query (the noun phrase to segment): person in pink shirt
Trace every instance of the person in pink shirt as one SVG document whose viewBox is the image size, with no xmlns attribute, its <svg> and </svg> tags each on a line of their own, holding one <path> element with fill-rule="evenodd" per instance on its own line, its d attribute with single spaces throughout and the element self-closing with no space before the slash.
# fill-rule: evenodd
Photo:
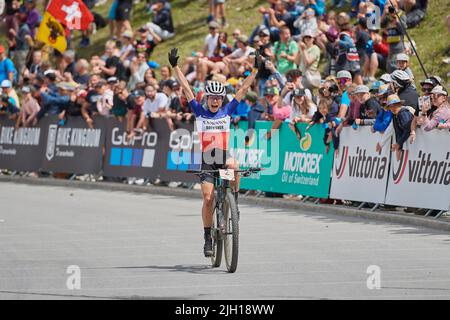
<svg viewBox="0 0 450 320">
<path fill-rule="evenodd" d="M 431 119 L 427 117 L 426 113 L 422 113 L 418 120 L 418 124 L 421 124 L 425 131 L 430 131 L 434 129 L 439 129 L 450 130 L 450 106 L 448 100 L 448 92 L 441 86 L 437 86 L 431 91 L 432 97 L 432 104 L 438 108 L 432 113 Z"/>
</svg>

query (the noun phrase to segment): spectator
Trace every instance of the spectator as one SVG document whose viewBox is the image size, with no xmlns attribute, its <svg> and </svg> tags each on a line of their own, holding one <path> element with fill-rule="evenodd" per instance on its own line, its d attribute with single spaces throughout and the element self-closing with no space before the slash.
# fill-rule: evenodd
<svg viewBox="0 0 450 320">
<path fill-rule="evenodd" d="M 143 27 L 141 27 L 136 31 L 134 48 L 136 53 L 142 52 L 146 52 L 148 58 L 151 57 L 155 47 L 161 42 L 161 38 L 151 29 L 147 29 Z"/>
<path fill-rule="evenodd" d="M 311 8 L 307 8 L 303 13 L 293 24 L 295 30 L 293 34 L 294 35 L 301 35 L 307 32 L 308 33 L 316 33 L 316 32 L 318 28 L 317 20 L 315 16 L 315 11 Z"/>
<path fill-rule="evenodd" d="M 0 85 L 2 90 L 2 92 L 3 94 L 8 96 L 14 101 L 14 105 L 19 109 L 20 109 L 20 101 L 18 96 L 15 90 L 12 85 L 11 81 L 7 80 L 3 80 Z"/>
<path fill-rule="evenodd" d="M 104 116 L 108 116 L 113 106 L 113 97 L 114 93 L 113 92 L 109 87 L 106 81 L 102 79 L 95 86 L 96 91 L 99 96 L 99 98 L 97 101 L 97 109 L 99 113 L 100 114 Z"/>
<path fill-rule="evenodd" d="M 70 100 L 70 96 L 75 89 L 75 87 L 65 82 L 62 82 L 57 84 L 58 91 L 57 93 L 41 92 L 40 95 L 42 102 L 42 107 L 39 111 L 37 117 L 39 121 L 44 115 L 59 115 L 69 102 Z"/>
<path fill-rule="evenodd" d="M 89 79 L 90 78 L 89 71 L 89 62 L 85 59 L 79 59 L 75 64 L 74 72 L 73 81 L 81 85 L 88 85 Z"/>
<path fill-rule="evenodd" d="M 143 131 L 146 131 L 147 127 L 146 117 L 143 108 L 145 101 L 145 92 L 139 89 L 134 91 L 132 95 L 133 99 L 133 109 L 129 109 L 127 119 L 127 140 L 131 140 L 135 135 Z"/>
<path fill-rule="evenodd" d="M 134 47 L 132 42 L 133 36 L 133 32 L 130 30 L 126 30 L 121 36 L 121 47 L 119 53 L 119 57 L 121 62 L 125 68 L 129 68 L 131 62 L 133 57 L 135 56 L 135 47 Z"/>
<path fill-rule="evenodd" d="M 248 60 L 250 55 L 255 52 L 255 49 L 250 47 L 248 42 L 248 38 L 244 35 L 238 36 L 238 41 L 237 43 L 238 49 L 234 51 L 229 55 L 224 58 L 223 61 L 225 65 L 224 72 L 227 75 L 238 78 L 243 75 L 246 69 L 248 69 Z"/>
<path fill-rule="evenodd" d="M 298 66 L 303 75 L 302 80 L 302 86 L 311 90 L 320 86 L 321 77 L 320 73 L 318 69 L 320 60 L 320 48 L 314 44 L 314 35 L 311 31 L 307 31 L 302 34 L 302 40 L 298 41 L 299 51 L 295 62 Z"/>
<path fill-rule="evenodd" d="M 396 70 L 391 74 L 392 84 L 394 90 L 399 96 L 403 100 L 405 101 L 406 105 L 411 107 L 416 110 L 416 117 L 419 113 L 418 98 L 418 94 L 415 88 L 412 84 L 411 80 L 409 76 L 405 71 L 400 70 Z"/>
<path fill-rule="evenodd" d="M 128 89 L 130 90 L 134 90 L 137 84 L 145 81 L 145 75 L 147 71 L 149 68 L 147 61 L 146 53 L 144 52 L 139 52 L 136 57 L 133 58 L 131 63 L 130 66 L 129 73 L 130 71 L 130 77 L 128 83 Z"/>
<path fill-rule="evenodd" d="M 450 130 L 450 106 L 448 100 L 448 92 L 441 86 L 435 86 L 431 92 L 432 96 L 432 104 L 438 108 L 432 113 L 431 119 L 428 118 L 427 113 L 421 113 L 420 121 L 419 124 L 423 124 L 423 129 L 426 131 L 430 131 L 433 129 L 439 129 Z"/>
<path fill-rule="evenodd" d="M 404 37 L 404 31 L 406 28 L 406 16 L 400 12 L 400 20 L 396 14 L 395 1 L 394 6 L 390 5 L 386 5 L 383 14 L 381 18 L 381 27 L 384 28 L 384 33 L 388 43 L 389 47 L 389 53 L 386 64 L 387 72 L 392 73 L 396 68 L 396 61 L 395 61 L 397 54 L 405 52 Z"/>
<path fill-rule="evenodd" d="M 400 6 L 406 13 L 406 23 L 408 28 L 412 28 L 418 25 L 425 17 L 428 3 L 428 0 L 399 0 Z"/>
<path fill-rule="evenodd" d="M 117 8 L 115 14 L 115 19 L 117 23 L 116 27 L 117 37 L 118 38 L 119 38 L 121 34 L 127 30 L 132 30 L 132 28 L 130 22 L 130 17 L 133 5 L 133 4 L 132 0 L 117 0 Z"/>
<path fill-rule="evenodd" d="M 38 113 L 40 109 L 39 103 L 37 101 L 33 96 L 32 89 L 28 86 L 22 87 L 22 103 L 21 122 L 24 127 L 36 126 L 37 122 L 36 118 Z"/>
<path fill-rule="evenodd" d="M 13 62 L 8 58 L 4 48 L 0 43 L 0 82 L 5 81 L 3 80 L 8 80 L 12 83 L 16 80 L 17 76 L 17 71 L 15 67 Z"/>
<path fill-rule="evenodd" d="M 215 9 L 215 20 L 217 21 L 221 21 L 221 25 L 223 28 L 227 28 L 228 26 L 227 21 L 226 23 L 225 4 L 225 0 L 212 0 L 214 1 Z"/>
<path fill-rule="evenodd" d="M 403 148 L 403 145 L 407 140 L 410 134 L 411 126 L 412 121 L 414 116 L 408 108 L 404 107 L 404 100 L 401 100 L 399 96 L 395 94 L 388 96 L 386 105 L 393 114 L 393 122 L 395 134 L 395 143 L 392 144 L 392 151 L 396 152 L 397 159 L 401 158 L 400 157 L 400 152 Z"/>
<path fill-rule="evenodd" d="M 129 93 L 124 83 L 119 83 L 114 90 L 113 102 L 113 106 L 111 110 L 112 115 L 117 118 L 121 123 L 127 114 L 128 110 L 133 109 L 132 107 L 133 101 L 132 97 Z"/>
<path fill-rule="evenodd" d="M 172 16 L 170 10 L 165 6 L 166 0 L 157 0 L 152 7 L 154 15 L 153 17 L 153 21 L 147 24 L 146 27 L 154 31 L 162 40 L 166 40 L 175 36 L 175 33 L 173 25 Z"/>
<path fill-rule="evenodd" d="M 19 76 L 17 80 L 22 81 L 23 77 L 23 73 L 25 69 L 26 65 L 26 60 L 31 47 L 33 47 L 34 43 L 32 36 L 32 33 L 29 26 L 26 22 L 28 13 L 25 6 L 21 6 L 18 15 L 18 20 L 20 24 L 19 29 L 17 32 L 13 29 L 9 31 L 14 37 L 14 63 L 17 70 Z"/>
<path fill-rule="evenodd" d="M 414 80 L 414 76 L 412 71 L 410 67 L 409 66 L 409 57 L 408 55 L 404 53 L 401 53 L 397 55 L 396 60 L 397 69 L 400 70 L 405 71 L 408 75 L 414 88 L 415 88 Z"/>
<path fill-rule="evenodd" d="M 276 67 L 283 76 L 289 70 L 297 68 L 295 62 L 298 51 L 298 46 L 296 42 L 291 39 L 291 35 L 289 27 L 283 26 L 280 31 L 280 40 L 274 43 L 274 54 L 276 63 Z"/>
<path fill-rule="evenodd" d="M 102 74 L 103 78 L 106 78 L 114 76 L 121 80 L 127 80 L 125 75 L 124 68 L 120 61 L 119 57 L 117 56 L 118 52 L 116 46 L 116 41 L 108 40 L 105 45 L 105 56 L 106 60 L 105 61 L 101 59 L 97 56 L 93 56 L 91 64 L 94 66 L 93 72 Z"/>
<path fill-rule="evenodd" d="M 290 105 L 291 106 L 291 110 L 290 114 L 289 119 L 290 128 L 294 131 L 299 139 L 301 138 L 301 132 L 297 129 L 296 124 L 299 123 L 309 123 L 317 110 L 317 106 L 307 97 L 304 89 L 296 88 L 292 93 L 293 98 Z"/>
<path fill-rule="evenodd" d="M 356 125 L 364 126 L 365 125 L 374 125 L 376 117 L 382 108 L 380 104 L 376 98 L 370 95 L 370 92 L 368 87 L 364 85 L 358 85 L 353 92 L 353 96 L 354 94 L 360 104 L 359 112 L 360 111 L 359 117 L 355 119 Z"/>
<path fill-rule="evenodd" d="M 351 73 L 353 81 L 357 84 L 363 84 L 361 73 L 360 58 L 356 47 L 351 34 L 350 17 L 345 13 L 340 13 L 337 18 L 337 23 L 340 31 L 339 36 L 335 43 L 336 47 L 336 70 L 337 72 L 345 70 Z"/>
<path fill-rule="evenodd" d="M 338 71 L 337 77 L 340 94 L 341 98 L 339 104 L 339 111 L 337 116 L 342 119 L 346 117 L 347 112 L 350 105 L 350 99 L 348 94 L 347 89 L 352 83 L 352 76 L 350 72 L 344 70 L 339 72 Z"/>
<path fill-rule="evenodd" d="M 9 119 L 14 120 L 20 121 L 19 116 L 20 111 L 17 107 L 12 99 L 8 95 L 2 94 L 0 98 L 0 115 L 8 115 Z"/>
<path fill-rule="evenodd" d="M 167 112 L 168 108 L 169 100 L 167 96 L 162 92 L 157 92 L 156 88 L 151 85 L 147 85 L 145 88 L 145 94 L 146 98 L 144 103 L 143 108 L 144 113 L 147 117 L 160 118 L 164 117 Z"/>
<path fill-rule="evenodd" d="M 39 75 L 41 76 L 43 75 L 43 71 L 41 71 L 42 59 L 42 51 L 40 50 L 34 50 L 32 54 L 32 58 L 30 62 L 26 67 L 23 72 L 23 79 L 25 84 L 30 83 L 32 83 L 35 78 Z"/>
<path fill-rule="evenodd" d="M 392 120 L 392 112 L 388 109 L 386 104 L 388 96 L 392 94 L 389 89 L 389 85 L 385 84 L 380 86 L 378 90 L 377 97 L 379 102 L 383 107 L 378 114 L 373 127 L 373 132 L 378 132 L 382 134 L 386 131 L 390 124 Z"/>
</svg>

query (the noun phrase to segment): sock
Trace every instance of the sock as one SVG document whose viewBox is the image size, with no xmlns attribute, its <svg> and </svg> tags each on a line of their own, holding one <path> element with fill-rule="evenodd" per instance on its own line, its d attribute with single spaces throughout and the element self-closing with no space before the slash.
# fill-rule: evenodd
<svg viewBox="0 0 450 320">
<path fill-rule="evenodd" d="M 205 227 L 204 230 L 204 236 L 205 240 L 207 239 L 211 239 L 211 227 Z"/>
</svg>

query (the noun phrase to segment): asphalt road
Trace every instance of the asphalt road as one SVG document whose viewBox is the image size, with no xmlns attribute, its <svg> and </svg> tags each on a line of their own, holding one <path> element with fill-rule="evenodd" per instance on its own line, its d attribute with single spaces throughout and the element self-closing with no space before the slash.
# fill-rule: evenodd
<svg viewBox="0 0 450 320">
<path fill-rule="evenodd" d="M 331 215 L 241 205 L 241 240 L 239 265 L 236 274 L 228 274 L 224 267 L 213 269 L 209 267 L 209 260 L 202 256 L 202 229 L 200 215 L 200 200 L 151 195 L 0 183 L 0 299 L 284 299 L 450 299 L 450 234 L 443 232 Z M 79 267 L 80 283 L 75 279 L 76 273 L 67 273 L 70 265 Z M 368 266 L 372 266 L 381 273 L 367 274 Z M 381 289 L 369 289 L 367 283 L 370 276 L 369 284 L 379 284 Z"/>
</svg>

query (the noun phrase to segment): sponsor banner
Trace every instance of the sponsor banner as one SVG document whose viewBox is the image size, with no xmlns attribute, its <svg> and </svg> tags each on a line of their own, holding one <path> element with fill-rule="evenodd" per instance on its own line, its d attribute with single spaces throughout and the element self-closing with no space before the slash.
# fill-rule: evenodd
<svg viewBox="0 0 450 320">
<path fill-rule="evenodd" d="M 37 171 L 40 169 L 42 161 L 42 155 L 44 152 L 44 134 L 45 128 L 41 125 L 36 127 L 22 128 L 15 129 L 15 121 L 8 119 L 8 117 L 4 115 L 0 115 L 0 169 L 6 169 L 16 171 Z"/>
<path fill-rule="evenodd" d="M 101 172 L 102 166 L 102 153 L 104 145 L 106 119 L 102 117 L 97 117 L 94 119 L 95 127 L 91 130 L 81 117 L 68 117 L 65 124 L 61 127 L 58 123 L 59 119 L 55 116 L 48 116 L 40 120 L 40 126 L 45 129 L 45 149 L 43 153 L 42 164 L 43 170 L 54 172 L 65 172 L 77 174 L 97 174 Z"/>
<path fill-rule="evenodd" d="M 394 152 L 391 158 L 391 167 L 386 198 L 386 204 L 442 210 L 450 210 L 450 133 L 446 130 L 434 130 L 430 132 L 425 132 L 420 129 L 416 131 L 416 139 L 413 144 L 406 143 L 404 150 L 398 160 Z"/>
<path fill-rule="evenodd" d="M 242 179 L 242 188 L 247 189 L 319 197 L 328 197 L 329 191 L 333 149 L 326 153 L 323 141 L 324 130 L 318 126 L 314 126 L 306 132 L 306 124 L 296 125 L 302 134 L 300 140 L 288 124 L 283 123 L 278 131 L 273 134 L 270 140 L 265 139 L 266 133 L 270 130 L 272 123 L 268 122 L 257 122 L 254 132 L 246 144 L 245 137 L 247 132 L 245 123 L 240 124 L 240 130 L 235 130 L 233 140 L 235 144 L 231 150 L 243 168 L 254 167 L 260 167 L 265 169 L 258 174 Z"/>
<path fill-rule="evenodd" d="M 189 169 L 194 170 L 199 170 L 201 166 L 201 146 L 198 132 L 194 132 L 194 123 L 190 122 L 175 122 L 176 129 L 171 132 L 165 120 L 157 119 L 152 119 L 151 126 L 159 134 L 158 147 L 158 152 L 155 159 L 157 177 L 164 181 L 187 182 L 198 182 L 199 178 L 193 174 L 187 174 L 185 171 Z"/>
<path fill-rule="evenodd" d="M 335 154 L 330 196 L 331 198 L 374 203 L 384 203 L 389 170 L 390 152 L 389 143 L 384 147 L 381 153 L 376 153 L 376 144 L 379 142 L 381 135 L 372 133 L 370 127 L 360 127 L 356 130 L 347 126 L 342 131 L 340 135 L 340 141 L 339 152 Z"/>
<path fill-rule="evenodd" d="M 156 178 L 156 169 L 155 160 L 158 156 L 158 152 L 163 152 L 159 148 L 159 143 L 160 135 L 151 127 L 145 132 L 130 139 L 127 138 L 126 127 L 126 119 L 121 122 L 111 117 L 107 123 L 106 132 L 105 155 L 103 165 L 103 171 L 105 176 L 114 177 L 127 177 L 148 178 L 152 179 Z"/>
</svg>

